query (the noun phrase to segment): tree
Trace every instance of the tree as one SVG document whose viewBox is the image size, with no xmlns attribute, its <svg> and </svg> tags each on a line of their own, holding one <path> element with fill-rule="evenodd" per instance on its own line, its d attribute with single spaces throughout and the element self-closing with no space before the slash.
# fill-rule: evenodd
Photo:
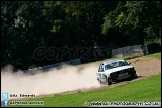
<svg viewBox="0 0 162 108">
<path fill-rule="evenodd" d="M 44 47 L 48 48 L 52 46 L 57 48 L 64 47 L 69 47 L 73 48 L 74 46 L 92 48 L 96 46 L 102 46 L 106 44 L 108 40 L 104 40 L 104 36 L 101 33 L 100 25 L 103 23 L 103 18 L 107 12 L 114 9 L 117 5 L 117 1 L 113 2 L 114 1 L 87 1 L 89 2 L 81 1 L 39 1 L 1 1 L 1 18 L 2 22 L 1 29 L 2 27 L 1 37 L 2 41 L 1 43 L 2 49 L 1 53 L 2 63 L 1 67 L 6 64 L 10 64 L 18 68 L 25 69 L 31 65 L 35 64 L 39 66 L 55 63 L 61 61 L 45 59 L 41 60 L 37 60 L 33 54 L 35 50 L 39 47 Z M 66 57 L 61 60 L 64 61 L 68 58 Z"/>
<path fill-rule="evenodd" d="M 109 32 L 112 28 L 117 30 L 123 34 L 123 36 L 129 36 L 130 41 L 135 44 L 143 44 L 144 42 L 147 43 L 148 41 L 152 41 L 153 42 L 155 38 L 160 38 L 161 23 L 161 2 L 159 1 L 148 1 L 150 2 L 142 1 L 121 1 L 123 2 L 119 2 L 118 5 L 115 10 L 112 11 L 107 14 L 104 18 L 105 21 L 104 22 L 102 25 L 102 34 L 107 35 L 109 34 Z M 139 41 L 142 40 L 144 41 Z"/>
<path fill-rule="evenodd" d="M 1 10 L 2 14 L 1 15 L 2 22 L 1 29 L 2 27 L 1 38 L 2 39 L 1 42 L 2 50 L 1 57 L 3 58 L 2 61 L 2 66 L 4 66 L 6 64 L 11 64 L 18 68 L 27 68 L 27 64 L 28 66 L 32 61 L 33 63 L 32 55 L 34 51 L 37 47 L 41 45 L 41 37 L 45 35 L 42 34 L 46 34 L 44 32 L 44 22 L 41 9 L 42 9 L 43 3 L 44 2 L 33 2 L 27 1 L 29 2 L 19 1 L 3 1 L 1 5 Z M 40 22 L 42 22 L 42 26 L 41 24 Z"/>
</svg>

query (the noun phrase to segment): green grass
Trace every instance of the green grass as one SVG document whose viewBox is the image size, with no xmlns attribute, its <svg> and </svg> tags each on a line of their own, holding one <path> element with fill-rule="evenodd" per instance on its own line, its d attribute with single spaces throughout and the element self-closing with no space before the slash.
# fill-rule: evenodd
<svg viewBox="0 0 162 108">
<path fill-rule="evenodd" d="M 143 57 L 153 57 L 161 60 L 161 52 L 157 52 L 159 53 L 150 54 Z"/>
<path fill-rule="evenodd" d="M 152 102 L 156 101 L 160 102 L 161 100 L 161 74 L 157 74 L 159 75 L 152 76 L 146 79 L 138 80 L 140 81 L 128 82 L 127 84 L 119 86 L 112 88 L 107 88 L 102 90 L 98 90 L 89 92 L 83 92 L 74 94 L 54 95 L 50 97 L 38 98 L 31 98 L 23 101 L 44 101 L 44 105 L 37 105 L 40 106 L 62 106 L 84 106 L 84 102 L 90 102 L 88 103 L 95 101 L 103 101 L 105 102 L 110 101 L 108 102 L 117 101 L 124 101 L 135 102 L 139 101 Z M 16 106 L 16 105 L 8 105 L 11 106 Z"/>
<path fill-rule="evenodd" d="M 150 54 L 142 56 L 140 57 L 147 57 L 148 58 L 149 57 L 156 58 L 161 60 L 161 52 L 157 52 L 159 53 Z M 137 58 L 141 56 L 126 56 L 122 58 L 126 60 L 130 59 Z"/>
<path fill-rule="evenodd" d="M 83 92 L 72 94 L 64 94 L 54 95 L 49 97 L 37 98 L 31 98 L 23 101 L 44 101 L 44 105 L 32 105 L 32 107 L 48 107 L 53 106 L 51 107 L 57 106 L 61 106 L 65 107 L 70 106 L 84 106 L 84 102 L 90 102 L 88 103 L 95 101 L 103 101 L 105 102 L 110 101 L 108 102 L 115 101 L 127 101 L 132 102 L 143 101 L 152 102 L 156 101 L 161 102 L 161 74 L 157 74 L 159 75 L 152 76 L 148 78 L 132 82 L 129 82 L 126 84 L 112 88 L 108 88 L 106 89 L 93 91 L 87 92 Z M 156 58 L 161 59 L 161 52 L 157 53 L 144 56 L 141 57 L 152 57 Z M 134 56 L 126 56 L 128 57 L 124 57 L 124 59 L 129 60 L 127 59 L 137 58 Z M 19 106 L 20 108 L 20 105 L 8 105 L 14 107 Z M 23 108 L 25 106 L 24 104 Z M 113 59 L 115 58 L 110 58 Z M 26 105 L 29 106 L 31 105 Z"/>
</svg>

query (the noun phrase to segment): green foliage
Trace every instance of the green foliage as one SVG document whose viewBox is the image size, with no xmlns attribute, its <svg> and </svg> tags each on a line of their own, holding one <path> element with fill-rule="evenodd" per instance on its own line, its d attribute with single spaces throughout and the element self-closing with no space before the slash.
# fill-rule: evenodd
<svg viewBox="0 0 162 108">
<path fill-rule="evenodd" d="M 128 45 L 140 44 L 145 42 L 146 43 L 159 40 L 161 37 L 161 8 L 160 1 L 151 1 L 147 2 L 143 1 L 132 1 L 134 2 L 126 1 L 69 1 L 16 1 L 2 1 L 1 4 L 1 44 L 1 53 L 2 63 L 1 67 L 7 64 L 11 64 L 18 68 L 25 69 L 31 65 L 31 63 L 39 66 L 56 63 L 60 61 L 52 60 L 44 60 L 40 61 L 33 58 L 33 54 L 35 50 L 39 47 L 65 47 L 63 46 L 71 47 L 75 46 L 82 47 L 93 47 L 108 46 L 108 44 L 116 45 L 120 47 Z M 108 35 L 107 37 L 103 35 Z M 19 62 L 17 65 L 17 60 Z M 64 61 L 65 59 L 61 60 Z"/>
<path fill-rule="evenodd" d="M 146 42 L 150 40 L 152 41 L 155 38 L 160 38 L 161 24 L 161 10 L 160 1 L 148 1 L 150 2 L 142 1 L 128 1 L 124 2 L 119 2 L 119 3 L 115 10 L 112 11 L 107 14 L 104 19 L 105 20 L 103 24 L 102 25 L 102 34 L 107 35 L 110 33 L 108 31 L 112 28 L 118 29 L 120 31 L 124 34 L 125 32 L 129 32 L 131 29 L 135 32 L 131 33 L 134 34 L 138 35 L 136 28 L 137 29 L 143 31 L 143 36 L 144 36 L 143 40 Z M 129 35 L 132 37 L 134 37 L 134 35 Z M 116 14 L 111 14 L 114 13 Z"/>
<path fill-rule="evenodd" d="M 63 1 L 26 1 L 28 2 L 20 1 L 1 1 L 1 13 L 2 27 L 1 25 L 2 31 L 1 35 L 2 43 L 1 42 L 2 50 L 1 56 L 2 60 L 2 64 L 1 67 L 7 64 L 13 65 L 18 68 L 25 69 L 31 65 L 31 63 L 40 66 L 57 62 L 59 61 L 51 61 L 47 60 L 39 61 L 33 58 L 33 54 L 37 47 L 52 47 L 50 46 L 59 47 L 67 46 L 69 47 L 78 46 L 91 47 L 95 42 L 99 44 L 103 42 L 99 40 L 100 34 L 100 26 L 103 22 L 102 19 L 106 12 L 113 8 L 116 2 L 112 2 L 88 1 L 89 2 L 81 1 L 69 1 L 71 2 Z M 17 65 L 17 60 L 20 60 L 21 65 Z"/>
<path fill-rule="evenodd" d="M 121 27 L 124 22 L 125 24 L 126 15 L 122 12 L 121 12 L 116 19 L 114 23 L 115 23 L 115 26 L 117 26 Z"/>
<path fill-rule="evenodd" d="M 33 62 L 31 58 L 33 51 L 37 47 L 39 46 L 39 41 L 40 43 L 41 38 L 40 34 L 43 34 L 43 29 L 46 27 L 42 25 L 41 26 L 40 22 L 44 23 L 45 22 L 41 19 L 43 18 L 40 8 L 44 4 L 41 2 L 34 2 L 14 1 L 15 2 L 8 1 L 3 1 L 2 4 L 2 15 L 1 13 L 2 19 L 2 35 L 1 37 L 2 41 L 1 46 L 2 44 L 2 52 L 1 57 L 3 58 L 2 61 L 2 65 L 0 66 L 7 64 L 11 64 L 15 66 L 17 68 L 24 68 L 28 66 L 25 66 L 30 64 L 30 62 Z"/>
<path fill-rule="evenodd" d="M 114 28 L 115 24 L 114 23 L 115 21 L 113 17 L 114 16 L 114 12 L 111 11 L 109 14 L 104 17 L 104 20 L 106 20 L 102 26 L 102 33 L 104 34 L 108 34 L 110 29 L 113 28 Z"/>
</svg>

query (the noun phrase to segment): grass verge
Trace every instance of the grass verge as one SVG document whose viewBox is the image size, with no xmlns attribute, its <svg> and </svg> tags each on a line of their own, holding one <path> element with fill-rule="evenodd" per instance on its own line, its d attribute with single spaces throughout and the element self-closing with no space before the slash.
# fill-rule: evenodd
<svg viewBox="0 0 162 108">
<path fill-rule="evenodd" d="M 74 107 L 75 106 L 84 106 L 85 101 L 86 102 L 90 103 L 95 101 L 95 102 L 99 101 L 106 102 L 123 101 L 136 102 L 140 101 L 149 102 L 156 102 L 154 101 L 160 102 L 161 100 L 161 74 L 159 74 L 150 77 L 146 79 L 138 80 L 140 81 L 129 82 L 126 84 L 112 88 L 107 88 L 102 90 L 98 90 L 89 92 L 84 92 L 73 94 L 64 94 L 54 95 L 49 97 L 37 98 L 32 98 L 22 101 L 43 101 L 44 103 L 44 105 L 28 105 L 26 106 L 31 106 L 48 107 L 52 106 L 53 107 L 61 106 L 65 107 L 70 106 Z M 8 105 L 13 107 L 16 106 L 20 106 L 20 105 Z M 26 105 L 22 105 L 21 106 L 25 106 Z"/>
</svg>

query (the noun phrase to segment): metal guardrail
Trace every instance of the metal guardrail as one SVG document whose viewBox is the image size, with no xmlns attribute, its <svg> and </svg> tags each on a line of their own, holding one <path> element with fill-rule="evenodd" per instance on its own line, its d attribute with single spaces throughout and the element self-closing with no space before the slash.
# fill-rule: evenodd
<svg viewBox="0 0 162 108">
<path fill-rule="evenodd" d="M 36 68 L 25 70 L 24 69 L 24 73 L 29 74 L 35 74 L 41 72 L 46 72 L 53 68 L 57 68 L 55 69 L 61 68 L 62 65 L 77 65 L 81 64 L 81 63 L 80 59 L 75 59 L 73 60 L 72 60 L 64 62 L 54 64 L 50 65 L 48 65 Z"/>
</svg>

